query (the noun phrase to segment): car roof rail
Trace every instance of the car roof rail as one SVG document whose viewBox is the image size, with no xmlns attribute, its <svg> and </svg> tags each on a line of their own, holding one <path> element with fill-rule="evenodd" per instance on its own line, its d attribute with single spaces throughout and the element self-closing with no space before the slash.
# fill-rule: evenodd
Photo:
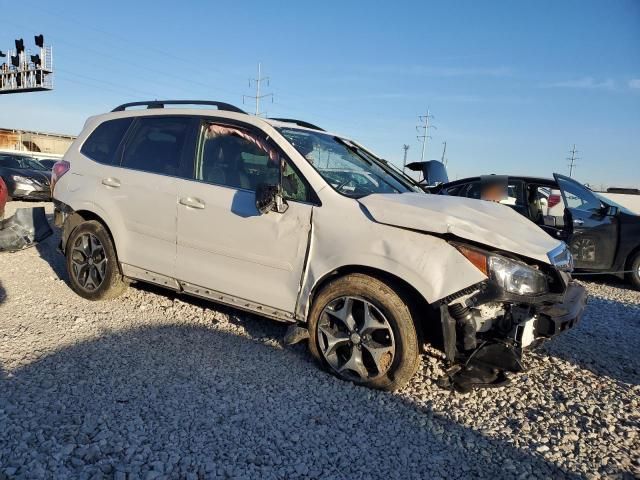
<svg viewBox="0 0 640 480">
<path fill-rule="evenodd" d="M 276 121 L 288 123 L 292 123 L 301 127 L 312 129 L 320 131 L 325 131 L 325 130 L 315 125 L 305 121 L 293 119 L 285 118 L 269 118 L 272 120 L 276 120 Z"/>
<path fill-rule="evenodd" d="M 145 106 L 149 109 L 161 109 L 165 107 L 165 105 L 201 105 L 214 106 L 219 110 L 246 114 L 246 112 L 239 108 L 227 103 L 215 101 L 197 100 L 154 100 L 152 101 L 143 101 L 126 103 L 118 106 L 111 111 L 114 112 L 124 111 L 128 108 L 138 106 Z"/>
</svg>

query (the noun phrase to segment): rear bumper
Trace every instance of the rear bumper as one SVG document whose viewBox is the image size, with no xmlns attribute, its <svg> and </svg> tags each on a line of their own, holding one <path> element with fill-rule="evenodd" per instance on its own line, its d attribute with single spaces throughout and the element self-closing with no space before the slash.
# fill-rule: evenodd
<svg viewBox="0 0 640 480">
<path fill-rule="evenodd" d="M 550 338 L 559 334 L 577 325 L 582 318 L 586 307 L 587 299 L 586 289 L 582 286 L 572 282 L 568 286 L 562 302 L 555 304 L 544 306 L 538 309 L 539 316 L 536 320 L 535 325 L 535 337 Z"/>
</svg>

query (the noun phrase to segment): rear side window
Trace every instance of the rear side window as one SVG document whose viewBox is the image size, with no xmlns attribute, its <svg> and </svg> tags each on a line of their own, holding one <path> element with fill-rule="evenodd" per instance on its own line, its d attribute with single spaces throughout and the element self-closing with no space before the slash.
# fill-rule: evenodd
<svg viewBox="0 0 640 480">
<path fill-rule="evenodd" d="M 99 125 L 88 138 L 84 143 L 81 149 L 81 153 L 95 161 L 106 164 L 111 164 L 118 163 L 115 159 L 115 155 L 124 135 L 132 122 L 132 118 L 124 118 L 120 119 L 110 120 Z"/>
<path fill-rule="evenodd" d="M 161 174 L 175 176 L 179 174 L 180 161 L 186 140 L 189 135 L 192 122 L 189 117 L 178 117 L 163 116 L 159 117 L 142 117 L 137 120 L 132 134 L 128 136 L 122 158 L 121 167 Z"/>
</svg>

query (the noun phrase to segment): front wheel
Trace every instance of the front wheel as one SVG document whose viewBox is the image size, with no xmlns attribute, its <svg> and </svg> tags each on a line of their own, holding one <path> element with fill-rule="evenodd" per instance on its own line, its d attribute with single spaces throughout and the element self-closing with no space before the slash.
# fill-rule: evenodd
<svg viewBox="0 0 640 480">
<path fill-rule="evenodd" d="M 640 290 L 640 250 L 634 254 L 634 255 L 628 265 L 629 265 L 627 276 L 629 282 L 636 290 Z"/>
<path fill-rule="evenodd" d="M 89 300 L 102 300 L 115 298 L 123 293 L 126 289 L 126 285 L 123 280 L 119 269 L 115 248 L 109 234 L 103 225 L 96 221 L 88 221 L 80 224 L 73 230 L 66 244 L 66 261 L 71 287 L 80 296 Z"/>
<path fill-rule="evenodd" d="M 309 318 L 310 349 L 313 356 L 339 378 L 373 388 L 385 390 L 395 390 L 405 385 L 415 373 L 420 364 L 419 343 L 410 308 L 395 290 L 376 278 L 361 274 L 350 274 L 332 281 L 319 292 L 312 305 Z"/>
</svg>

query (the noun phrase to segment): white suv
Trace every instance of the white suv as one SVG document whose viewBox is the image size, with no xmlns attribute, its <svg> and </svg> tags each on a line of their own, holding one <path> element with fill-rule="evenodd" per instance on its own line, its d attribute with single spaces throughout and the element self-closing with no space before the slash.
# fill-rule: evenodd
<svg viewBox="0 0 640 480">
<path fill-rule="evenodd" d="M 586 301 L 585 290 L 570 279 L 571 257 L 567 247 L 506 206 L 489 202 L 425 194 L 394 169 L 355 142 L 304 122 L 259 118 L 221 102 L 159 101 L 121 105 L 110 113 L 90 118 L 62 161 L 55 165 L 53 177 L 56 225 L 63 227 L 61 248 L 66 258 L 71 288 L 90 301 L 112 298 L 124 292 L 128 278 L 148 282 L 293 324 L 290 341 L 308 336 L 312 354 L 336 376 L 375 388 L 394 390 L 407 382 L 419 367 L 421 347 L 429 339 L 443 349 L 452 368 L 451 382 L 494 383 L 497 372 L 521 369 L 522 348 L 573 326 L 581 317 Z M 172 104 L 203 104 L 198 108 L 164 108 Z"/>
</svg>

